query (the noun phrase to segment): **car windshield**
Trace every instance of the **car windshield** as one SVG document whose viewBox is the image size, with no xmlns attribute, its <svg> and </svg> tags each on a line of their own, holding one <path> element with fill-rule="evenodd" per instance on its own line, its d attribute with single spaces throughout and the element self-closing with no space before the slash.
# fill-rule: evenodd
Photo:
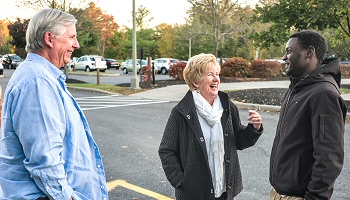
<svg viewBox="0 0 350 200">
<path fill-rule="evenodd" d="M 10 56 L 9 56 L 11 60 L 19 61 L 23 61 L 22 60 L 18 55 L 12 55 Z"/>
<path fill-rule="evenodd" d="M 91 62 L 92 61 L 95 61 L 95 57 L 90 57 Z M 101 61 L 105 61 L 106 60 L 102 57 L 98 57 L 101 58 Z"/>
</svg>

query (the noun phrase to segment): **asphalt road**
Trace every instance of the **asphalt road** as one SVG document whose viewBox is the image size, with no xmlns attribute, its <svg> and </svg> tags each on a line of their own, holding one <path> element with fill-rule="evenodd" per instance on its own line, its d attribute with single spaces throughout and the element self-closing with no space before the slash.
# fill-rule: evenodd
<svg viewBox="0 0 350 200">
<path fill-rule="evenodd" d="M 83 110 L 87 117 L 96 141 L 99 145 L 104 160 L 106 173 L 109 184 L 124 180 L 131 185 L 126 186 L 121 184 L 115 187 L 110 187 L 110 198 L 118 200 L 123 199 L 127 200 L 136 199 L 148 200 L 155 199 L 174 199 L 174 190 L 167 180 L 163 172 L 157 151 L 163 132 L 165 125 L 171 110 L 176 104 L 176 102 L 143 102 L 144 104 L 136 105 L 136 102 L 129 102 L 133 99 L 125 100 L 133 105 L 103 108 L 91 110 Z M 258 141 L 255 146 L 239 152 L 240 162 L 243 175 L 244 190 L 234 199 L 241 200 L 257 200 L 268 199 L 269 191 L 271 187 L 268 180 L 269 158 L 278 118 L 278 113 L 272 113 L 262 112 L 262 114 L 265 131 Z M 340 176 L 337 180 L 334 193 L 332 199 L 349 199 L 350 195 L 350 190 L 349 186 L 350 178 L 350 167 L 349 162 L 350 144 L 346 142 L 345 147 L 346 156 L 344 168 Z M 245 124 L 247 124 L 248 110 L 240 110 L 241 121 Z M 350 136 L 350 123 L 347 123 L 346 128 L 345 141 L 348 141 Z M 114 97 L 121 100 L 127 97 Z M 147 190 L 148 192 L 142 194 L 142 190 Z M 90 108 L 83 104 L 83 108 Z M 152 192 L 162 196 L 154 195 Z M 78 94 L 73 93 L 74 97 Z"/>
<path fill-rule="evenodd" d="M 73 95 L 77 100 L 87 118 L 95 140 L 99 147 L 103 157 L 108 185 L 110 199 L 117 200 L 147 200 L 158 199 L 167 200 L 174 199 L 174 190 L 167 180 L 162 169 L 157 150 L 162 136 L 165 125 L 171 110 L 176 104 L 176 102 L 168 102 L 131 97 L 121 96 L 110 96 L 93 93 L 87 93 L 72 91 Z M 269 158 L 278 118 L 278 113 L 261 112 L 265 131 L 258 141 L 256 145 L 250 148 L 239 152 L 240 164 L 242 169 L 244 189 L 235 199 L 238 200 L 257 200 L 268 199 L 269 191 L 271 187 L 268 180 Z M 335 189 L 332 199 L 337 200 L 350 199 L 350 123 L 346 123 L 345 144 L 345 162 L 343 170 L 336 182 Z M 0 85 L 4 88 L 9 78 L 8 75 L 12 72 L 5 69 L 5 78 L 0 78 Z M 247 110 L 240 110 L 241 120 L 245 125 L 248 114 Z M 83 76 L 77 76 L 82 79 L 87 77 Z"/>
</svg>

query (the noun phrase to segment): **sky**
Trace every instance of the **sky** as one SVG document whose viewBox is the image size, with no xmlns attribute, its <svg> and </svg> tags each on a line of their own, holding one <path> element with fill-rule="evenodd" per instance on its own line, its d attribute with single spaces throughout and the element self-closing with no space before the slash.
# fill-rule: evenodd
<svg viewBox="0 0 350 200">
<path fill-rule="evenodd" d="M 186 12 L 192 6 L 185 0 L 135 0 L 135 6 L 136 10 L 142 5 L 151 12 L 149 16 L 154 18 L 149 25 L 150 27 L 154 27 L 162 23 L 173 24 L 185 24 Z M 101 8 L 102 11 L 110 15 L 113 15 L 116 23 L 118 23 L 121 27 L 126 26 L 132 28 L 132 16 L 133 0 L 97 0 L 97 6 Z M 4 18 L 15 19 L 19 16 L 21 18 L 31 18 L 31 16 L 35 14 L 35 11 L 29 12 L 24 9 L 17 8 L 15 5 L 15 0 L 0 0 L 0 5 L 5 5 L 6 9 L 2 9 L 0 13 L 0 19 L 6 19 Z M 250 5 L 254 5 L 258 0 L 239 0 L 239 2 L 246 2 Z"/>
</svg>

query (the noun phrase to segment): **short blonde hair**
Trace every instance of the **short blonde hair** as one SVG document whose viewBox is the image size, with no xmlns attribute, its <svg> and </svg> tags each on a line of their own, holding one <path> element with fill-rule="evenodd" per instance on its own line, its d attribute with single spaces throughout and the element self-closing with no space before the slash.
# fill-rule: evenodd
<svg viewBox="0 0 350 200">
<path fill-rule="evenodd" d="M 183 72 L 183 75 L 185 80 L 191 91 L 198 89 L 194 86 L 194 83 L 199 83 L 204 74 L 209 66 L 215 66 L 219 73 L 221 69 L 221 68 L 216 58 L 213 54 L 207 54 L 201 53 L 203 54 L 196 55 L 190 58 Z"/>
</svg>

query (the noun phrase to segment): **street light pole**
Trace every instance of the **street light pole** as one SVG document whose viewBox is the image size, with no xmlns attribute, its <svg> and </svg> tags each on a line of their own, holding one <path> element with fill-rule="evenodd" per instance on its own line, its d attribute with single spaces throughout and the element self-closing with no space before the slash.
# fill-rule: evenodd
<svg viewBox="0 0 350 200">
<path fill-rule="evenodd" d="M 137 76 L 137 57 L 136 40 L 136 24 L 135 7 L 135 0 L 133 0 L 133 43 L 132 41 L 133 48 L 132 46 L 133 54 L 133 78 L 131 78 L 130 89 L 140 89 L 139 84 L 139 78 Z"/>
<path fill-rule="evenodd" d="M 191 58 L 191 36 L 189 39 L 189 58 L 187 59 Z"/>
</svg>

